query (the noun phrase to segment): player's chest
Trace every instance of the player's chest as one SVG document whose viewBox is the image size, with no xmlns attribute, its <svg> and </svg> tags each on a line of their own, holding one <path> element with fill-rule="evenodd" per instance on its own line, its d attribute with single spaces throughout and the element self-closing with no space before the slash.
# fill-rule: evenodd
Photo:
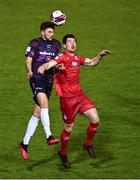
<svg viewBox="0 0 140 180">
<path fill-rule="evenodd" d="M 37 54 L 38 58 L 38 60 L 44 60 L 48 61 L 55 57 L 57 53 L 57 50 L 55 46 L 48 44 L 49 45 L 44 45 L 38 46 L 36 54 Z"/>
<path fill-rule="evenodd" d="M 80 62 L 78 58 L 71 58 L 67 57 L 65 60 L 65 65 L 64 65 L 66 69 L 66 70 L 71 71 L 69 70 L 74 71 L 78 71 L 80 68 Z"/>
</svg>

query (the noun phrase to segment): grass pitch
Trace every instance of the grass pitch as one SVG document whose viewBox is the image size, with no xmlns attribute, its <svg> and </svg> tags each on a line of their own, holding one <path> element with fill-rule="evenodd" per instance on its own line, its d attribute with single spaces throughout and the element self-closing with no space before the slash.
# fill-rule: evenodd
<svg viewBox="0 0 140 180">
<path fill-rule="evenodd" d="M 140 113 L 140 89 L 139 80 L 140 64 L 139 60 L 140 38 L 140 25 L 139 21 L 140 15 L 140 1 L 132 0 L 79 0 L 75 1 L 61 0 L 59 1 L 39 0 L 13 0 L 0 1 L 0 92 L 0 178 L 22 178 L 57 179 L 62 178 L 66 179 L 75 178 L 79 179 L 110 178 L 125 178 L 129 179 L 140 178 L 140 136 L 139 129 L 140 125 L 139 121 Z M 33 107 L 32 94 L 27 82 L 24 64 L 24 54 L 28 41 L 39 36 L 39 27 L 40 23 L 48 18 L 50 13 L 58 9 L 63 10 L 67 16 L 67 22 L 64 26 L 56 28 L 56 38 L 60 40 L 65 33 L 74 33 L 78 39 L 78 50 L 79 54 L 89 57 L 93 57 L 103 48 L 112 51 L 112 55 L 107 57 L 95 68 L 81 67 L 81 83 L 83 88 L 90 98 L 95 102 L 100 115 L 101 123 L 95 139 L 95 147 L 97 154 L 96 160 L 90 159 L 82 147 L 85 137 L 85 133 L 87 125 L 87 120 L 81 116 L 77 116 L 77 122 L 71 137 L 68 156 L 72 164 L 72 168 L 68 170 L 63 168 L 57 155 L 57 150 L 59 145 L 49 147 L 47 146 L 43 129 L 40 124 L 29 146 L 29 154 L 30 160 L 26 162 L 22 161 L 17 145 L 22 138 Z M 63 125 L 59 108 L 59 100 L 53 91 L 50 103 L 50 113 L 53 132 L 58 138 Z"/>
</svg>

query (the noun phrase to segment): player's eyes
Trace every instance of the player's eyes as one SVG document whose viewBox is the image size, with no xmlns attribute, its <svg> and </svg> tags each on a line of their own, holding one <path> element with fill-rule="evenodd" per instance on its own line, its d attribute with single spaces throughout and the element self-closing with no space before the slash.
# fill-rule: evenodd
<svg viewBox="0 0 140 180">
<path fill-rule="evenodd" d="M 54 33 L 52 31 L 48 31 L 48 33 Z"/>
</svg>

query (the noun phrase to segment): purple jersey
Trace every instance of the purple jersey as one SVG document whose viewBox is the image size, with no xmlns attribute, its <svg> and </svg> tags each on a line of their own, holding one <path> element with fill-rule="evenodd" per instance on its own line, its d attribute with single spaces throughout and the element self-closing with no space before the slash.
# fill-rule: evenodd
<svg viewBox="0 0 140 180">
<path fill-rule="evenodd" d="M 37 73 L 38 67 L 42 65 L 44 63 L 49 61 L 55 57 L 57 56 L 61 49 L 61 43 L 58 41 L 54 39 L 52 41 L 46 40 L 40 37 L 41 38 L 37 38 L 30 41 L 26 50 L 26 54 L 25 52 L 26 57 L 31 57 L 33 59 L 32 64 L 33 77 L 38 78 L 42 77 L 43 76 Z M 53 78 L 54 72 L 54 71 L 55 70 L 51 69 L 47 71 L 46 70 L 44 76 L 49 78 Z"/>
</svg>

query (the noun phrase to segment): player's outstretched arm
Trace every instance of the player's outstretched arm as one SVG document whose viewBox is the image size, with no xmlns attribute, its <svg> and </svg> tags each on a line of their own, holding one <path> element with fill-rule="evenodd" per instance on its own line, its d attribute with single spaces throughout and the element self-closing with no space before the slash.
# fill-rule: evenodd
<svg viewBox="0 0 140 180">
<path fill-rule="evenodd" d="M 91 59 L 87 58 L 85 60 L 84 65 L 90 66 L 94 66 L 98 64 L 102 59 L 104 56 L 111 54 L 111 52 L 107 50 L 102 50 L 97 56 Z"/>
<path fill-rule="evenodd" d="M 50 70 L 49 69 L 56 66 L 57 64 L 57 62 L 53 60 L 52 60 L 47 63 L 45 63 L 38 68 L 38 73 L 43 74 L 44 74 L 45 69 L 46 70 Z"/>
<path fill-rule="evenodd" d="M 32 68 L 32 58 L 31 57 L 27 57 L 26 60 L 25 65 L 27 72 L 27 76 L 29 80 L 33 75 Z"/>
</svg>

